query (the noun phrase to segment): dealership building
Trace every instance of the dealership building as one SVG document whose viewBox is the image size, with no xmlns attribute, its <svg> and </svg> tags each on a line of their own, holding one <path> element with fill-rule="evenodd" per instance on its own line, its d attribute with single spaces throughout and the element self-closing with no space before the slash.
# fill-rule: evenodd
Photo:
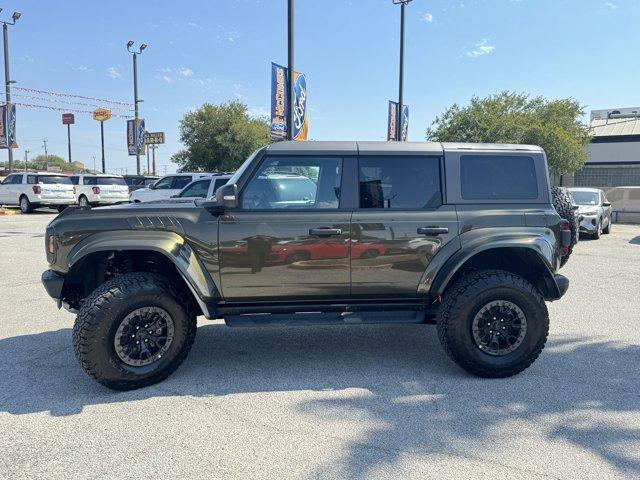
<svg viewBox="0 0 640 480">
<path fill-rule="evenodd" d="M 612 187 L 621 186 L 640 186 L 640 107 L 591 111 L 590 123 L 593 137 L 587 148 L 588 158 L 584 167 L 573 174 L 563 176 L 562 183 L 566 186 L 600 187 L 606 190 Z"/>
</svg>

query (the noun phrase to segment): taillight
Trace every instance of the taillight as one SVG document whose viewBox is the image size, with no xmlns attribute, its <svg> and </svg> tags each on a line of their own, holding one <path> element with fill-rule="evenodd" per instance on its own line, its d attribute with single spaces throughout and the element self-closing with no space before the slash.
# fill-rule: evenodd
<svg viewBox="0 0 640 480">
<path fill-rule="evenodd" d="M 48 244 L 47 248 L 49 253 L 53 254 L 56 252 L 57 248 L 57 244 L 54 235 L 50 235 L 48 238 Z"/>
<path fill-rule="evenodd" d="M 570 231 L 571 229 L 571 225 L 569 221 L 567 220 L 563 220 L 562 223 L 562 229 Z"/>
<path fill-rule="evenodd" d="M 40 194 L 41 192 L 41 187 L 39 185 L 35 185 L 32 187 L 34 194 Z"/>
<path fill-rule="evenodd" d="M 93 193 L 97 195 L 100 194 L 100 187 L 95 186 L 93 187 L 92 188 Z"/>
</svg>

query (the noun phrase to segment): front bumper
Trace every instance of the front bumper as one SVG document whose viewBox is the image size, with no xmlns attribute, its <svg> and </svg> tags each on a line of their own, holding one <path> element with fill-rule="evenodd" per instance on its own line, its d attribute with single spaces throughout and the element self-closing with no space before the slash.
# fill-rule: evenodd
<svg viewBox="0 0 640 480">
<path fill-rule="evenodd" d="M 53 298 L 57 300 L 60 300 L 62 296 L 62 291 L 64 283 L 65 277 L 64 275 L 59 273 L 52 270 L 47 270 L 42 273 L 41 280 L 47 293 Z"/>
<path fill-rule="evenodd" d="M 583 216 L 582 220 L 579 226 L 579 233 L 593 233 L 596 231 L 598 222 L 598 216 Z"/>
</svg>

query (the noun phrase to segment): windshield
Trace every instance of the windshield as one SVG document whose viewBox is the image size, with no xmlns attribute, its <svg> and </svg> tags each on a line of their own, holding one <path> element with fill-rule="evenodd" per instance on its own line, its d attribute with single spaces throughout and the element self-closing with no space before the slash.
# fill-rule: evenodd
<svg viewBox="0 0 640 480">
<path fill-rule="evenodd" d="M 120 177 L 97 177 L 97 185 L 126 185 L 124 178 Z"/>
<path fill-rule="evenodd" d="M 595 192 L 577 191 L 571 191 L 571 194 L 576 204 L 581 205 L 599 205 L 599 194 Z"/>
<path fill-rule="evenodd" d="M 71 179 L 66 176 L 55 176 L 49 175 L 45 176 L 41 174 L 38 179 L 40 184 L 72 184 Z"/>
<path fill-rule="evenodd" d="M 262 151 L 264 147 L 258 149 L 254 152 L 252 154 L 236 171 L 228 181 L 227 184 L 232 185 L 237 184 L 239 180 L 242 175 L 251 164 L 256 155 Z"/>
</svg>

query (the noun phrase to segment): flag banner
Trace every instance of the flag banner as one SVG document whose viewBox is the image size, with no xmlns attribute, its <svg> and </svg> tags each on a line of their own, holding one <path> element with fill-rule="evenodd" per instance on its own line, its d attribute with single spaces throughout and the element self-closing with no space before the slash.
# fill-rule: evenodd
<svg viewBox="0 0 640 480">
<path fill-rule="evenodd" d="M 18 148 L 18 145 L 16 141 L 16 106 L 13 104 L 4 104 L 0 106 L 0 149 L 14 148 Z"/>
<path fill-rule="evenodd" d="M 387 141 L 397 141 L 397 132 L 398 110 L 399 106 L 398 102 L 389 101 L 388 116 L 388 126 Z M 403 105 L 401 135 L 402 141 L 406 141 L 408 138 L 409 107 L 408 105 L 407 105 Z"/>
<path fill-rule="evenodd" d="M 144 119 L 127 120 L 127 143 L 129 155 L 138 155 L 136 154 L 144 155 L 146 151 L 145 146 L 145 123 Z"/>
<path fill-rule="evenodd" d="M 397 102 L 389 101 L 388 112 L 388 126 L 387 141 L 396 141 L 397 137 L 397 114 L 398 104 Z"/>
<path fill-rule="evenodd" d="M 403 105 L 402 120 L 402 141 L 407 141 L 408 137 L 409 112 L 409 106 L 407 105 Z"/>
<path fill-rule="evenodd" d="M 271 95 L 271 105 L 270 134 L 272 139 L 287 139 L 287 118 L 288 104 L 287 81 L 287 68 L 280 66 L 272 62 Z"/>
<path fill-rule="evenodd" d="M 271 101 L 270 134 L 272 139 L 286 139 L 289 129 L 287 112 L 288 112 L 291 104 L 287 87 L 288 83 L 288 69 L 272 62 Z M 298 72 L 294 72 L 293 78 L 294 86 L 293 119 L 293 140 L 303 141 L 308 139 L 309 123 L 307 112 L 307 89 L 306 76 Z"/>
<path fill-rule="evenodd" d="M 7 106 L 3 104 L 4 105 L 0 105 L 0 149 L 4 149 L 8 148 L 7 136 L 6 127 L 6 114 Z"/>
</svg>

